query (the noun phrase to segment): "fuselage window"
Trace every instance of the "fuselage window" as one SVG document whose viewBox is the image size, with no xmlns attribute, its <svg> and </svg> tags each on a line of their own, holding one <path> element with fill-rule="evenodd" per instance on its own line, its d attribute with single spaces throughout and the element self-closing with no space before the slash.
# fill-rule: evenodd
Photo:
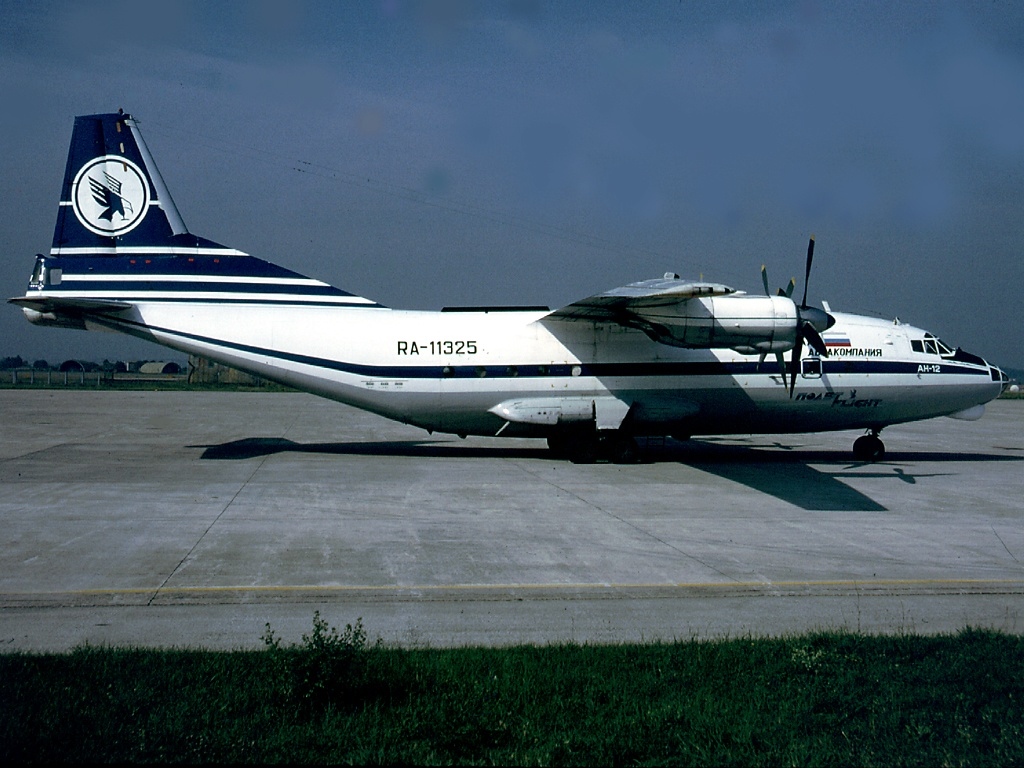
<svg viewBox="0 0 1024 768">
<path fill-rule="evenodd" d="M 801 361 L 802 368 L 801 372 L 803 377 L 808 378 L 820 378 L 822 374 L 821 358 L 814 357 L 806 358 Z"/>
<path fill-rule="evenodd" d="M 923 340 L 917 339 L 911 340 L 912 350 L 915 352 L 920 353 L 924 353 L 924 344 Z"/>
</svg>

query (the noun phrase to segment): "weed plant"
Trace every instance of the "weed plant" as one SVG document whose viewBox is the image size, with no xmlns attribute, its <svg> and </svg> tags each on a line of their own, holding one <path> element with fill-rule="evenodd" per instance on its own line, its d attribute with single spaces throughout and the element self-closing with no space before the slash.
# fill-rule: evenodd
<svg viewBox="0 0 1024 768">
<path fill-rule="evenodd" d="M 931 637 L 822 633 L 776 639 L 743 639 L 612 646 L 565 645 L 411 650 L 368 643 L 360 620 L 339 633 L 315 613 L 312 631 L 296 646 L 284 646 L 267 626 L 263 651 L 150 650 L 82 647 L 66 654 L 7 654 L 0 657 L 0 762 L 329 762 L 352 763 L 610 765 L 630 763 L 688 765 L 1024 765 L 1024 637 L 976 630 Z"/>
<path fill-rule="evenodd" d="M 330 706 L 350 706 L 359 702 L 364 686 L 368 683 L 365 657 L 366 645 L 366 633 L 359 618 L 354 626 L 349 624 L 342 633 L 330 626 L 315 610 L 312 633 L 302 635 L 302 646 L 284 648 L 268 623 L 262 639 L 269 656 L 268 661 L 276 693 L 283 703 L 301 704 L 307 712 Z"/>
</svg>

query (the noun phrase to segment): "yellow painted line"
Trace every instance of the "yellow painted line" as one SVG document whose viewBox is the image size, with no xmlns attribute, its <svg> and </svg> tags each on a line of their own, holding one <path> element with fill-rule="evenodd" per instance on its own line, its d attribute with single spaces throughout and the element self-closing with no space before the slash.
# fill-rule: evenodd
<svg viewBox="0 0 1024 768">
<path fill-rule="evenodd" d="M 819 580 L 785 581 L 719 582 L 607 583 L 536 583 L 532 584 L 492 583 L 408 585 L 397 584 L 377 585 L 242 585 L 118 588 L 100 588 L 62 591 L 2 592 L 0 598 L 58 595 L 73 596 L 121 595 L 167 595 L 198 593 L 209 594 L 239 592 L 258 593 L 292 593 L 305 592 L 352 593 L 356 592 L 387 593 L 470 591 L 533 591 L 666 590 L 715 590 L 748 589 L 765 590 L 822 587 L 866 588 L 903 587 L 940 587 L 1015 586 L 1024 589 L 1024 579 L 873 579 L 869 580 Z"/>
</svg>

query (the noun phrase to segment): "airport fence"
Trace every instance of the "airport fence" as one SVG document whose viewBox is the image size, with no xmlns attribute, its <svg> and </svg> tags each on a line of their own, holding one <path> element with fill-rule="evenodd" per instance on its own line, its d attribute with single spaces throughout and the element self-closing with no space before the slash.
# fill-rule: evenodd
<svg viewBox="0 0 1024 768">
<path fill-rule="evenodd" d="M 68 388 L 97 387 L 114 387 L 137 384 L 167 386 L 184 386 L 188 384 L 187 374 L 145 374 L 96 370 L 92 371 L 80 370 L 69 370 L 35 369 L 27 368 L 0 372 L 0 385 L 7 387 Z"/>
<path fill-rule="evenodd" d="M 190 380 L 187 372 L 175 374 L 146 374 L 135 372 L 70 370 L 66 371 L 23 368 L 21 369 L 0 371 L 0 389 L 46 388 L 61 389 L 145 389 L 192 390 L 293 391 L 289 388 L 251 376 L 247 381 L 224 381 Z"/>
</svg>

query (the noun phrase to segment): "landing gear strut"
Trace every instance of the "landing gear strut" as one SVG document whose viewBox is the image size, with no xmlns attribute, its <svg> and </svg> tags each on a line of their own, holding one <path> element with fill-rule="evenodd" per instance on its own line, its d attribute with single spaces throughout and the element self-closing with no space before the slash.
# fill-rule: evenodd
<svg viewBox="0 0 1024 768">
<path fill-rule="evenodd" d="M 872 462 L 881 460 L 885 454 L 885 446 L 878 436 L 879 430 L 871 430 L 870 433 L 862 436 L 855 441 L 853 447 L 853 453 L 855 458 L 861 461 Z"/>
</svg>

